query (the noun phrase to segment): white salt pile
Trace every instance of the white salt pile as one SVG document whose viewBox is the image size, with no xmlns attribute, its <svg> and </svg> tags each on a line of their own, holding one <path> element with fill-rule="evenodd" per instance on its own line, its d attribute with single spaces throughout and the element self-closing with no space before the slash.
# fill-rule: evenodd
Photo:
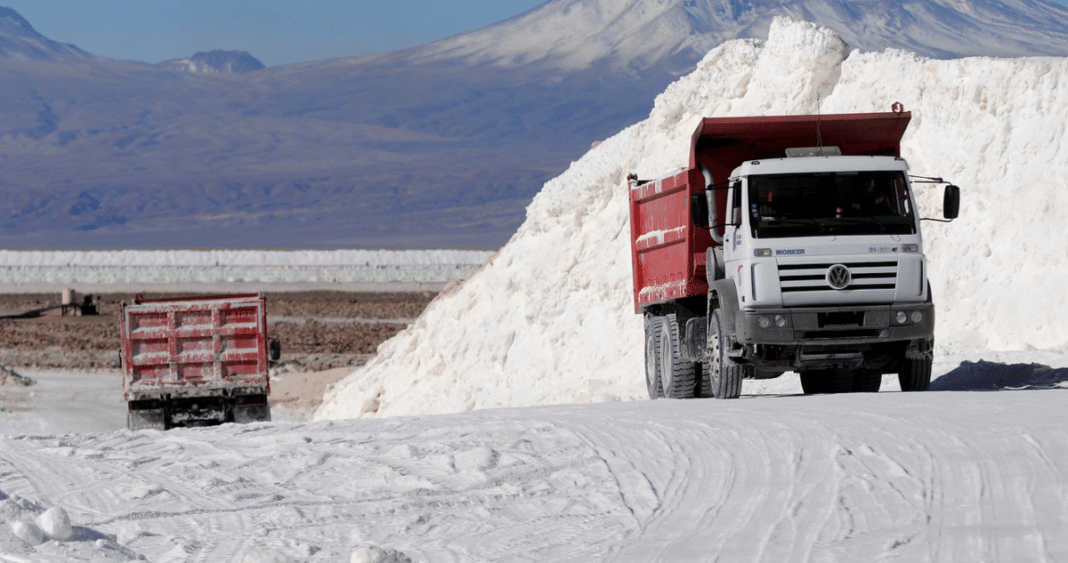
<svg viewBox="0 0 1068 563">
<path fill-rule="evenodd" d="M 411 327 L 380 347 L 378 357 L 335 387 L 317 413 L 318 419 L 454 412 L 477 408 L 643 398 L 642 324 L 632 305 L 626 174 L 652 179 L 687 165 L 690 137 L 700 117 L 888 111 L 898 101 L 914 114 L 902 151 L 914 174 L 945 177 L 963 187 L 962 218 L 951 224 L 923 223 L 937 313 L 937 352 L 1068 347 L 1068 230 L 1062 226 L 1068 221 L 1068 83 L 1068 58 L 929 60 L 907 52 L 853 53 L 835 33 L 811 24 L 777 18 L 766 41 L 732 40 L 710 52 L 694 71 L 659 96 L 649 118 L 605 141 L 544 187 L 528 208 L 526 221 L 505 248 L 477 273 L 435 301 Z M 940 190 L 919 185 L 919 199 L 925 216 L 940 217 Z"/>
</svg>

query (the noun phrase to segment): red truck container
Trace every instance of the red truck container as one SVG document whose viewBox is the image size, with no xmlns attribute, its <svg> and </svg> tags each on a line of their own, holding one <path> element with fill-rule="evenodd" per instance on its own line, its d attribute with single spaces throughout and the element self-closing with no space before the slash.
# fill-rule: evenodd
<svg viewBox="0 0 1068 563">
<path fill-rule="evenodd" d="M 270 391 L 268 346 L 275 361 L 279 351 L 277 341 L 268 341 L 265 297 L 258 295 L 220 295 L 147 300 L 138 295 L 132 305 L 124 306 L 121 315 L 121 356 L 124 379 L 124 397 L 129 406 L 128 427 L 132 430 L 151 428 L 164 430 L 172 427 L 233 422 L 242 423 L 271 420 L 267 397 Z"/>
<path fill-rule="evenodd" d="M 645 320 L 646 381 L 650 398 L 738 397 L 744 379 L 770 379 L 792 371 L 799 374 L 804 392 L 878 391 L 883 374 L 897 373 L 904 391 L 925 391 L 930 380 L 933 344 L 934 306 L 928 287 L 919 214 L 912 191 L 912 183 L 946 183 L 940 179 L 908 176 L 908 165 L 900 156 L 900 142 L 912 116 L 897 103 L 892 113 L 704 118 L 691 137 L 688 168 L 652 181 L 629 177 L 634 306 Z M 959 188 L 946 186 L 944 220 L 956 218 L 959 205 Z"/>
</svg>

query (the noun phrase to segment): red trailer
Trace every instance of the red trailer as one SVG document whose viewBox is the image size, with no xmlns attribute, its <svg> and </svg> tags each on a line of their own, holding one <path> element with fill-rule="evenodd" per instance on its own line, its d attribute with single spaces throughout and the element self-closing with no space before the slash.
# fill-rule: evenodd
<svg viewBox="0 0 1068 563">
<path fill-rule="evenodd" d="M 241 423 L 271 420 L 267 397 L 270 391 L 269 360 L 277 360 L 279 349 L 277 341 L 268 341 L 265 297 L 258 295 L 219 295 L 162 299 L 145 299 L 138 295 L 132 305 L 124 306 L 121 315 L 121 355 L 124 378 L 124 397 L 129 406 L 128 427 L 132 430 L 147 428 L 166 429 L 176 426 L 198 425 L 227 422 Z"/>
</svg>

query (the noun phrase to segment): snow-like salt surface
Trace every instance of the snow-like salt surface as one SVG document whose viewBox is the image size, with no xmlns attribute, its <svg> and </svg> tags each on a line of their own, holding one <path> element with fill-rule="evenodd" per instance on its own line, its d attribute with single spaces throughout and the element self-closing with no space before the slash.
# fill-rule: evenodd
<svg viewBox="0 0 1068 563">
<path fill-rule="evenodd" d="M 77 266 L 81 267 L 116 266 L 181 267 L 202 266 L 388 266 L 433 265 L 482 265 L 495 251 L 465 250 L 378 250 L 356 249 L 330 250 L 223 250 L 152 250 L 48 251 L 0 250 L 0 266 L 37 267 Z"/>
<path fill-rule="evenodd" d="M 759 561 L 771 563 L 825 561 L 1063 561 L 1068 559 L 1068 494 L 1068 439 L 1064 427 L 1065 388 L 992 392 L 965 391 L 809 396 L 748 396 L 735 401 L 656 401 L 486 410 L 450 415 L 279 424 L 227 425 L 214 428 L 86 434 L 9 435 L 0 416 L 0 561 L 126 561 L 141 556 L 152 562 L 359 562 L 380 554 L 388 561 L 548 562 Z M 17 521 L 36 525 L 55 506 L 68 513 L 72 535 L 68 541 L 25 542 L 13 529 Z M 956 389 L 981 388 L 964 374 Z"/>
<path fill-rule="evenodd" d="M 495 251 L 449 250 L 323 250 L 266 251 L 244 250 L 154 250 L 78 251 L 24 251 L 0 250 L 0 284 L 16 285 L 51 284 L 103 284 L 266 283 L 447 283 L 470 275 L 490 258 Z"/>
<path fill-rule="evenodd" d="M 316 414 L 322 419 L 452 412 L 480 408 L 641 398 L 645 394 L 642 371 L 642 322 L 633 312 L 626 178 L 631 171 L 647 179 L 687 166 L 689 138 L 700 117 L 888 111 L 898 101 L 914 114 L 902 144 L 913 174 L 945 177 L 963 187 L 962 217 L 951 224 L 924 222 L 925 245 L 937 310 L 936 353 L 1068 348 L 1068 192 L 1068 58 L 929 60 L 907 52 L 853 53 L 836 34 L 812 24 L 776 19 L 767 41 L 732 40 L 711 51 L 695 70 L 658 97 L 650 117 L 600 144 L 541 190 L 527 210 L 527 219 L 512 240 L 477 273 L 433 303 L 411 327 L 380 347 L 378 357 L 337 386 Z M 940 188 L 919 186 L 919 201 L 925 216 L 941 216 Z M 796 384 L 788 376 L 760 386 L 762 391 Z"/>
</svg>

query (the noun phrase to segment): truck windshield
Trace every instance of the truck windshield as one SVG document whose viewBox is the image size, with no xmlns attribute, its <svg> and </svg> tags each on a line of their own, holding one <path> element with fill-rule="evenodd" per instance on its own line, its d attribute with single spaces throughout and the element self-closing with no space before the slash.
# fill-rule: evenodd
<svg viewBox="0 0 1068 563">
<path fill-rule="evenodd" d="M 837 172 L 749 176 L 750 217 L 752 234 L 755 238 L 776 238 L 827 235 L 898 234 L 914 234 L 916 227 L 904 173 L 898 171 L 876 171 L 872 172 Z"/>
</svg>

